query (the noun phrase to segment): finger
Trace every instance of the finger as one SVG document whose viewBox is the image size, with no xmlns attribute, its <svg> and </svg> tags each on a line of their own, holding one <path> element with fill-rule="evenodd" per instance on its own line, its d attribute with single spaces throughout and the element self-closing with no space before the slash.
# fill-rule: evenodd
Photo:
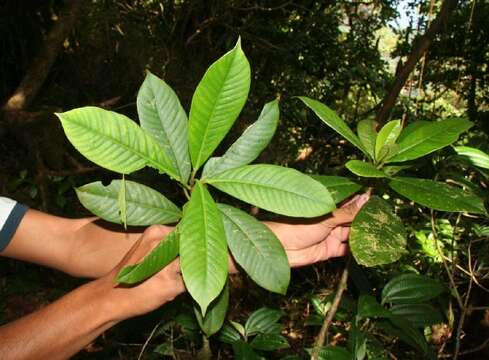
<svg viewBox="0 0 489 360">
<path fill-rule="evenodd" d="M 351 223 L 358 212 L 368 200 L 370 195 L 367 193 L 360 195 L 356 196 L 339 208 L 333 212 L 333 217 L 332 215 L 331 221 L 338 225 Z"/>
<path fill-rule="evenodd" d="M 336 257 L 343 256 L 347 253 L 348 247 L 348 239 L 350 231 L 350 227 L 341 226 L 343 227 L 338 227 L 333 230 L 326 240 L 326 250 L 327 258 L 331 258 Z"/>
</svg>

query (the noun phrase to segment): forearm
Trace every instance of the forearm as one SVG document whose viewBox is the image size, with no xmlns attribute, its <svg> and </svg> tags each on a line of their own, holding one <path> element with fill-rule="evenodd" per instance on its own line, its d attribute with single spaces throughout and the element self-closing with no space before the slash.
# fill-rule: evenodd
<svg viewBox="0 0 489 360">
<path fill-rule="evenodd" d="M 111 305 L 105 301 L 106 287 L 101 286 L 98 281 L 94 281 L 77 289 L 42 309 L 16 321 L 0 327 L 0 359 L 67 359 L 92 341 L 105 330 L 117 323 L 118 319 L 112 314 Z"/>
</svg>

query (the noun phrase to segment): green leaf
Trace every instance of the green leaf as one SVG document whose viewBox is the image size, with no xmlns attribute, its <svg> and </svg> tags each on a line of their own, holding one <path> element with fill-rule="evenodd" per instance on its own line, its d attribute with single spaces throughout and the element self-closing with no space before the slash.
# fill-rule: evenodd
<svg viewBox="0 0 489 360">
<path fill-rule="evenodd" d="M 486 214 L 486 210 L 482 199 L 473 194 L 456 187 L 444 183 L 431 180 L 405 177 L 396 177 L 389 182 L 389 186 L 395 191 L 401 195 L 423 206 L 437 210 L 452 212 L 463 212 L 465 211 L 480 214 Z"/>
<path fill-rule="evenodd" d="M 220 331 L 218 336 L 218 340 L 225 343 L 230 344 L 234 343 L 236 341 L 241 339 L 241 337 L 238 331 L 233 327 L 228 324 L 224 324 Z"/>
<path fill-rule="evenodd" d="M 415 128 L 413 129 L 406 128 L 404 132 L 408 132 L 409 136 L 401 136 L 399 143 L 399 149 L 396 155 L 388 159 L 388 162 L 401 162 L 418 158 L 449 145 L 456 141 L 461 133 L 469 129 L 473 124 L 468 120 L 461 118 L 452 118 L 439 122 L 424 122 L 420 125 L 409 125 Z"/>
<path fill-rule="evenodd" d="M 199 305 L 204 316 L 209 305 L 220 293 L 226 281 L 227 275 L 227 251 L 224 228 L 219 210 L 205 186 L 197 181 L 189 201 L 184 208 L 184 215 L 180 224 L 181 228 L 180 249 L 180 263 L 186 288 Z"/>
<path fill-rule="evenodd" d="M 319 352 L 319 357 L 318 355 L 319 360 L 350 360 L 354 359 L 353 355 L 347 350 L 344 348 L 336 346 L 322 346 Z M 311 356 L 312 352 L 312 349 L 306 349 L 306 350 Z"/>
<path fill-rule="evenodd" d="M 124 229 L 127 229 L 127 212 L 126 191 L 126 187 L 125 178 L 123 174 L 119 190 L 118 198 L 118 202 L 120 217 L 121 222 L 124 226 Z"/>
<path fill-rule="evenodd" d="M 405 304 L 410 304 L 423 303 L 436 297 L 442 293 L 445 289 L 443 285 L 438 281 L 422 275 L 412 274 L 402 274 L 390 280 L 385 286 L 382 291 L 382 303 Z"/>
<path fill-rule="evenodd" d="M 104 168 L 123 174 L 129 174 L 142 168 L 147 165 L 178 179 L 178 175 L 172 169 L 171 162 L 156 142 L 134 122 L 125 116 L 114 112 L 95 107 L 83 107 L 56 114 L 61 121 L 66 136 L 76 149 L 89 160 Z"/>
<path fill-rule="evenodd" d="M 226 315 L 228 307 L 229 301 L 229 287 L 227 282 L 223 289 L 217 298 L 213 301 L 209 307 L 205 316 L 203 317 L 199 310 L 194 306 L 194 312 L 200 327 L 208 338 L 219 331 L 223 325 Z"/>
<path fill-rule="evenodd" d="M 337 204 L 342 201 L 349 197 L 361 189 L 362 186 L 356 183 L 345 177 L 336 176 L 316 175 L 310 175 L 313 179 L 319 182 L 328 189 L 335 203 Z"/>
<path fill-rule="evenodd" d="M 399 337 L 401 341 L 405 342 L 407 344 L 425 355 L 428 351 L 428 346 L 426 340 L 419 330 L 415 328 L 406 320 L 404 318 L 392 315 L 387 322 L 378 324 L 385 329 L 387 334 Z"/>
<path fill-rule="evenodd" d="M 349 244 L 353 255 L 358 263 L 367 266 L 374 266 L 391 263 L 398 260 L 405 252 L 406 240 L 406 232 L 401 220 L 395 215 L 390 205 L 385 200 L 373 195 L 358 213 L 353 221 L 351 228 Z"/>
<path fill-rule="evenodd" d="M 178 207 L 160 193 L 147 186 L 126 180 L 125 184 L 126 220 L 128 225 L 135 226 L 141 226 L 157 224 L 167 224 L 177 222 L 181 216 L 181 212 Z M 78 198 L 84 207 L 97 216 L 107 221 L 116 223 L 120 223 L 118 199 L 122 181 L 118 180 L 113 180 L 108 186 L 104 186 L 100 181 L 87 184 L 75 189 Z"/>
<path fill-rule="evenodd" d="M 178 232 L 176 229 L 171 232 L 138 264 L 126 266 L 119 272 L 116 278 L 116 283 L 132 284 L 140 282 L 146 279 L 160 271 L 178 256 L 179 246 L 179 237 Z"/>
<path fill-rule="evenodd" d="M 367 348 L 367 337 L 365 333 L 359 330 L 357 326 L 353 325 L 353 326 L 349 333 L 348 344 L 349 350 L 353 353 L 352 360 L 361 360 L 365 359 Z"/>
<path fill-rule="evenodd" d="M 296 170 L 268 164 L 261 164 L 257 165 L 248 165 L 226 171 L 206 180 L 210 184 L 222 191 L 239 199 L 269 211 L 289 216 L 302 217 L 315 217 L 331 212 L 335 207 L 334 201 L 326 188 L 314 180 Z"/>
<path fill-rule="evenodd" d="M 236 340 L 232 345 L 234 354 L 234 358 L 237 360 L 262 360 L 265 358 L 263 358 L 254 352 L 250 345 L 245 342 L 241 340 Z"/>
<path fill-rule="evenodd" d="M 326 124 L 342 136 L 366 155 L 368 155 L 368 153 L 365 149 L 360 140 L 353 132 L 343 120 L 331 109 L 327 106 L 316 100 L 311 99 L 303 96 L 299 98 L 304 104 L 314 111 L 317 116 Z"/>
<path fill-rule="evenodd" d="M 162 80 L 148 71 L 145 79 L 137 95 L 137 109 L 141 126 L 147 133 L 155 139 L 165 152 L 170 162 L 173 172 L 177 174 L 182 183 L 186 183 L 189 177 L 191 169 L 190 160 L 188 149 L 188 125 L 187 116 L 176 95 L 172 89 Z"/>
<path fill-rule="evenodd" d="M 250 316 L 246 322 L 245 326 L 245 330 L 246 336 L 250 336 L 258 333 L 275 334 L 279 334 L 281 330 L 281 325 L 277 323 L 283 315 L 282 311 L 263 307 L 254 312 Z"/>
<path fill-rule="evenodd" d="M 382 127 L 377 136 L 375 146 L 375 158 L 380 160 L 381 156 L 381 151 L 384 146 L 393 145 L 396 141 L 400 134 L 401 130 L 401 124 L 400 120 L 395 120 L 389 122 Z"/>
<path fill-rule="evenodd" d="M 422 328 L 433 325 L 443 322 L 443 319 L 439 311 L 432 306 L 428 304 L 398 304 L 390 307 L 390 312 L 395 315 L 402 317 L 412 324 L 411 325 L 418 328 Z"/>
<path fill-rule="evenodd" d="M 390 315 L 389 311 L 379 304 L 373 296 L 369 295 L 360 295 L 358 302 L 358 306 L 357 315 L 363 318 L 384 318 Z"/>
<path fill-rule="evenodd" d="M 375 147 L 377 135 L 376 126 L 377 128 L 377 123 L 373 120 L 361 120 L 357 126 L 357 133 L 360 141 L 364 147 L 371 159 L 374 160 L 375 158 Z"/>
<path fill-rule="evenodd" d="M 213 157 L 205 164 L 202 177 L 211 177 L 226 170 L 248 164 L 257 158 L 273 137 L 279 120 L 279 110 L 278 101 L 275 100 L 265 105 L 257 121 L 245 130 L 243 134 L 235 141 L 222 157 Z"/>
<path fill-rule="evenodd" d="M 481 150 L 472 147 L 462 146 L 455 146 L 454 149 L 459 156 L 464 159 L 468 161 L 472 165 L 486 169 L 489 169 L 489 155 Z"/>
<path fill-rule="evenodd" d="M 344 165 L 354 174 L 363 177 L 369 177 L 378 178 L 387 177 L 384 173 L 376 168 L 373 164 L 358 160 L 350 160 Z"/>
<path fill-rule="evenodd" d="M 189 121 L 189 144 L 192 163 L 195 171 L 207 160 L 225 136 L 238 116 L 246 101 L 250 86 L 250 66 L 238 40 L 236 47 L 211 65 L 198 85 L 192 99 Z"/>
<path fill-rule="evenodd" d="M 291 347 L 290 346 L 286 338 L 281 335 L 277 334 L 264 334 L 259 334 L 251 341 L 250 346 L 255 349 L 259 350 L 268 351 L 273 351 L 283 349 Z"/>
<path fill-rule="evenodd" d="M 286 253 L 277 237 L 266 225 L 244 212 L 231 206 L 223 204 L 218 204 L 218 207 L 221 212 L 225 230 L 228 245 L 235 260 L 257 284 L 270 291 L 285 294 L 290 280 L 290 269 Z"/>
</svg>

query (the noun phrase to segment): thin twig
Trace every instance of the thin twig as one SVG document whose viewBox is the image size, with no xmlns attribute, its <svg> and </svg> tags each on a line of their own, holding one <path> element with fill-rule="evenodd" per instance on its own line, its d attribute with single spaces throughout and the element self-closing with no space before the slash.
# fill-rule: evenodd
<svg viewBox="0 0 489 360">
<path fill-rule="evenodd" d="M 459 322 L 457 329 L 456 338 L 455 350 L 453 360 L 457 360 L 460 352 L 460 345 L 461 335 L 463 328 L 463 327 L 467 313 L 468 305 L 473 282 L 471 277 L 469 284 L 469 285 L 466 296 L 464 306 L 461 310 L 462 310 L 462 313 L 460 317 Z"/>
<path fill-rule="evenodd" d="M 144 353 L 150 341 L 156 332 L 160 325 L 160 323 L 158 323 L 153 329 L 143 345 L 143 346 L 138 357 L 138 360 L 141 360 Z"/>
<path fill-rule="evenodd" d="M 315 344 L 311 357 L 312 360 L 319 360 L 319 353 L 321 348 L 324 344 L 326 339 L 329 327 L 339 307 L 342 297 L 343 293 L 347 286 L 348 273 L 348 269 L 350 261 L 349 257 L 342 272 L 341 278 L 338 285 L 337 291 L 335 296 L 331 307 L 327 313 L 320 331 Z"/>
</svg>

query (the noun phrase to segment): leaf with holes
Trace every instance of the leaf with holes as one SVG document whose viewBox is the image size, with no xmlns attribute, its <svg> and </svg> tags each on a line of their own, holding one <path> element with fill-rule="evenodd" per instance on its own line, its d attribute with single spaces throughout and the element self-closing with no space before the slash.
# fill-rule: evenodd
<svg viewBox="0 0 489 360">
<path fill-rule="evenodd" d="M 179 248 L 179 235 L 176 229 L 171 232 L 138 264 L 126 266 L 119 272 L 116 278 L 117 283 L 132 284 L 140 282 L 146 279 L 160 271 L 178 256 Z"/>
<path fill-rule="evenodd" d="M 208 159 L 227 133 L 240 113 L 247 99 L 250 86 L 250 66 L 246 57 L 241 48 L 241 43 L 238 39 L 237 46 L 211 65 L 198 85 L 193 96 L 191 106 L 189 118 L 189 145 L 192 164 L 195 172 Z"/>
<path fill-rule="evenodd" d="M 206 180 L 209 184 L 230 195 L 266 210 L 288 216 L 303 217 L 313 217 L 322 215 L 332 211 L 335 207 L 334 201 L 326 188 L 314 180 L 296 170 L 268 164 L 260 164 L 258 165 L 248 165 L 228 170 L 224 172 Z"/>
<path fill-rule="evenodd" d="M 453 186 L 444 183 L 426 179 L 411 178 L 405 177 L 396 177 L 389 182 L 389 186 L 395 191 L 401 195 L 423 206 L 437 210 L 452 212 L 461 212 L 466 211 L 481 214 L 486 214 L 486 210 L 482 199 L 475 195 Z"/>
<path fill-rule="evenodd" d="M 391 263 L 398 260 L 405 252 L 406 240 L 406 232 L 401 220 L 395 215 L 390 205 L 385 200 L 373 195 L 358 213 L 352 223 L 349 242 L 352 253 L 358 263 L 367 266 L 374 266 Z"/>
<path fill-rule="evenodd" d="M 211 177 L 226 170 L 248 164 L 257 158 L 273 137 L 278 123 L 279 113 L 278 101 L 276 100 L 266 104 L 261 113 L 258 120 L 244 131 L 244 132 L 230 147 L 222 157 L 213 157 L 205 164 L 202 177 Z"/>
<path fill-rule="evenodd" d="M 181 213 L 180 209 L 163 195 L 149 187 L 132 181 L 126 180 L 125 190 L 126 218 L 127 224 L 133 226 L 142 226 L 156 224 L 167 224 L 176 222 L 181 218 Z M 104 186 L 100 181 L 91 183 L 75 188 L 78 198 L 84 207 L 96 215 L 105 220 L 116 223 L 120 223 L 118 196 L 121 188 L 122 180 L 113 180 L 108 186 Z"/>
<path fill-rule="evenodd" d="M 209 305 L 220 293 L 226 281 L 227 275 L 227 249 L 224 228 L 220 213 L 213 199 L 204 185 L 197 181 L 189 201 L 184 208 L 184 214 L 180 226 L 181 233 L 180 242 L 180 262 L 184 281 L 188 291 L 200 306 L 204 316 Z"/>
<path fill-rule="evenodd" d="M 218 207 L 221 212 L 227 239 L 228 245 L 235 260 L 257 284 L 270 291 L 285 294 L 290 280 L 290 269 L 287 256 L 279 240 L 276 236 L 266 225 L 244 212 L 231 206 L 223 204 L 218 204 Z"/>
<path fill-rule="evenodd" d="M 104 168 L 123 174 L 129 174 L 142 168 L 147 165 L 178 179 L 178 174 L 174 172 L 170 160 L 155 141 L 134 122 L 125 116 L 114 112 L 95 107 L 83 107 L 56 114 L 60 120 L 66 136 L 76 149 L 89 160 Z"/>
<path fill-rule="evenodd" d="M 188 125 L 187 116 L 176 95 L 172 89 L 162 80 L 148 71 L 145 79 L 137 95 L 137 108 L 139 119 L 141 126 L 149 135 L 155 139 L 169 158 L 173 173 L 177 174 L 182 183 L 186 183 L 190 174 L 191 167 L 188 149 Z"/>
</svg>

